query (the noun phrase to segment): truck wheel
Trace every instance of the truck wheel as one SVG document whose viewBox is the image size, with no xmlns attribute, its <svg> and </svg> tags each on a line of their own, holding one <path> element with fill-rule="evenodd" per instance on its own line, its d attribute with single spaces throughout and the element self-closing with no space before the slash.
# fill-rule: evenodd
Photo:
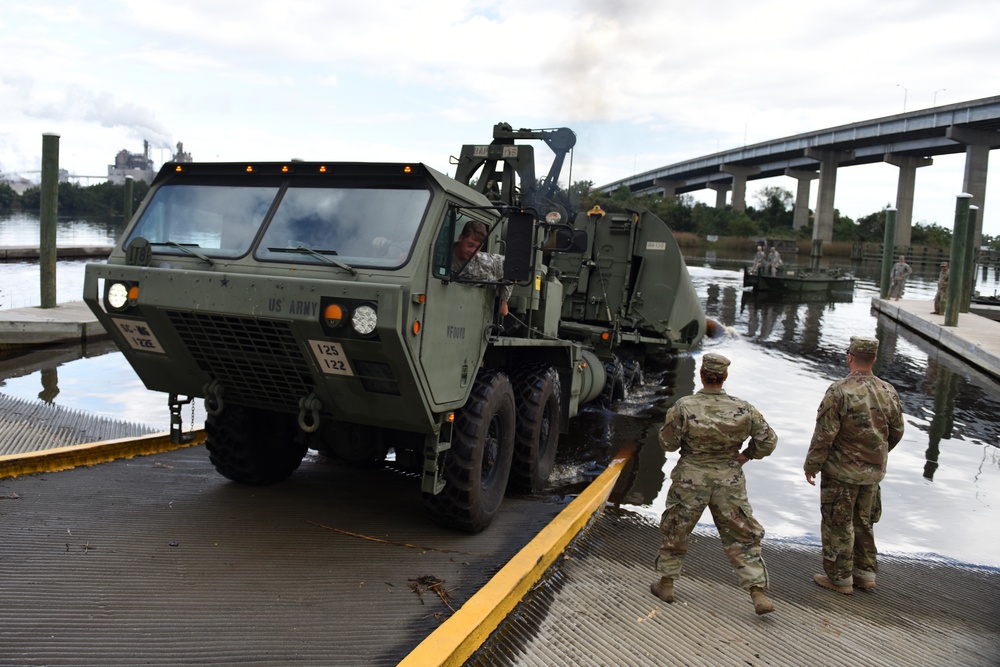
<svg viewBox="0 0 1000 667">
<path fill-rule="evenodd" d="M 613 361 L 605 362 L 606 378 L 606 383 L 601 395 L 601 401 L 604 406 L 609 408 L 616 402 L 624 399 L 625 393 L 625 372 L 621 361 L 615 356 Z"/>
<path fill-rule="evenodd" d="M 467 403 L 456 415 L 451 448 L 445 453 L 443 475 L 446 486 L 438 495 L 424 494 L 425 510 L 434 521 L 453 528 L 470 532 L 478 532 L 486 528 L 492 520 L 500 505 L 509 479 L 515 439 L 515 403 L 510 381 L 504 373 L 488 371 L 479 374 Z"/>
<path fill-rule="evenodd" d="M 209 415 L 206 420 L 206 444 L 212 463 L 220 474 L 231 480 L 245 484 L 264 485 L 281 481 L 289 477 L 299 466 L 306 452 L 305 441 L 296 437 L 297 426 L 295 416 L 238 406 L 228 405 L 222 412 L 214 416 Z"/>
<path fill-rule="evenodd" d="M 644 381 L 641 364 L 638 360 L 630 359 L 623 362 L 623 367 L 625 383 L 625 389 L 630 390 L 634 387 L 643 385 Z"/>
<path fill-rule="evenodd" d="M 319 437 L 309 439 L 308 445 L 316 449 L 321 455 L 336 461 L 359 467 L 379 467 L 384 463 L 387 456 L 385 429 L 373 426 L 331 421 L 326 421 L 316 433 Z"/>
<path fill-rule="evenodd" d="M 557 371 L 551 367 L 542 365 L 528 367 L 516 373 L 513 379 L 517 412 L 516 436 L 509 488 L 521 492 L 534 492 L 543 488 L 553 468 L 558 445 L 561 413 L 561 386 Z"/>
</svg>

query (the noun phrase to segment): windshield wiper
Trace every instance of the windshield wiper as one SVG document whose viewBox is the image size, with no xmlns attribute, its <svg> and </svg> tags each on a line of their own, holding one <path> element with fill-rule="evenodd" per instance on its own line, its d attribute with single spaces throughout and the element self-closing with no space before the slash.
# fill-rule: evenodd
<svg viewBox="0 0 1000 667">
<path fill-rule="evenodd" d="M 196 244 L 182 244 L 168 240 L 161 242 L 151 242 L 151 245 L 164 245 L 178 249 L 207 263 L 210 265 L 214 266 L 215 262 L 207 256 L 192 249 L 191 246 L 196 247 L 201 247 Z"/>
<path fill-rule="evenodd" d="M 352 275 L 359 274 L 355 268 L 345 263 L 328 256 L 337 254 L 335 250 L 325 250 L 319 251 L 303 246 L 298 246 L 293 248 L 280 248 L 270 247 L 266 249 L 270 252 L 296 252 L 309 254 L 315 256 L 324 261 L 347 271 Z"/>
</svg>

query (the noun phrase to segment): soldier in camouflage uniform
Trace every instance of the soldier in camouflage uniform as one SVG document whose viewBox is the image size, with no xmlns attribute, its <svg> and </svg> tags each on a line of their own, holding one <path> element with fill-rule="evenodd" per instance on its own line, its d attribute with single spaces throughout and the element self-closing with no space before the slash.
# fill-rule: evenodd
<svg viewBox="0 0 1000 667">
<path fill-rule="evenodd" d="M 852 337 L 846 359 L 850 374 L 829 387 L 819 407 L 814 432 L 804 466 L 806 481 L 815 486 L 815 475 L 821 472 L 821 524 L 824 574 L 814 575 L 814 583 L 842 594 L 852 594 L 854 585 L 864 589 L 874 589 L 877 570 L 876 548 L 873 527 L 881 511 L 879 484 L 885 475 L 888 454 L 902 438 L 904 426 L 900 399 L 892 385 L 873 375 L 872 370 L 878 348 L 878 341 L 872 338 Z"/>
<path fill-rule="evenodd" d="M 503 269 L 504 259 L 502 255 L 478 251 L 486 238 L 487 230 L 483 223 L 470 220 L 464 227 L 460 236 L 453 246 L 452 263 L 452 272 L 473 280 L 499 281 L 503 280 Z M 500 286 L 500 313 L 503 317 L 508 314 L 508 302 L 513 289 L 511 285 Z"/>
<path fill-rule="evenodd" d="M 890 285 L 886 299 L 891 299 L 900 300 L 904 291 L 906 280 L 912 273 L 912 268 L 905 261 L 905 256 L 901 255 L 896 263 L 892 266 L 890 278 Z"/>
<path fill-rule="evenodd" d="M 761 543 L 765 529 L 754 519 L 747 495 L 742 467 L 748 460 L 764 458 L 773 451 L 777 443 L 777 436 L 754 405 L 727 394 L 722 386 L 728 375 L 729 360 L 722 355 L 710 353 L 703 356 L 700 374 L 703 388 L 693 395 L 681 398 L 669 409 L 659 435 L 660 445 L 668 452 L 680 450 L 681 455 L 671 474 L 672 479 L 660 525 L 663 540 L 655 565 L 662 578 L 651 586 L 652 593 L 666 602 L 673 602 L 673 582 L 680 577 L 684 558 L 688 550 L 690 534 L 706 507 L 710 509 L 727 555 L 735 571 L 740 587 L 750 592 L 757 614 L 767 614 L 775 609 L 765 593 L 768 586 L 767 572 L 761 554 Z M 749 438 L 749 444 L 741 451 L 742 444 Z"/>
</svg>

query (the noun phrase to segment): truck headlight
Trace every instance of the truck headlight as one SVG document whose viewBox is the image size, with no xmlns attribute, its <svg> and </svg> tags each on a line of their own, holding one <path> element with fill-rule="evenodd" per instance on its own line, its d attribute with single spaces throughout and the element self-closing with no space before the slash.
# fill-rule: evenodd
<svg viewBox="0 0 1000 667">
<path fill-rule="evenodd" d="M 356 308 L 353 313 L 351 319 L 352 326 L 357 334 L 365 336 L 369 335 L 375 330 L 377 322 L 377 313 L 375 308 L 369 305 L 361 305 Z"/>
<path fill-rule="evenodd" d="M 119 281 L 115 281 L 108 284 L 106 288 L 105 296 L 106 302 L 109 308 L 115 311 L 122 311 L 137 304 L 139 288 L 137 284 Z"/>
</svg>

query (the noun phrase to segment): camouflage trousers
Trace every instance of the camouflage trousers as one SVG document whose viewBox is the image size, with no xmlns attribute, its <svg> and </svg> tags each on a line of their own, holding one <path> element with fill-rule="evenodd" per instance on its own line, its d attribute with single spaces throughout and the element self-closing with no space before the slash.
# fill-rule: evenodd
<svg viewBox="0 0 1000 667">
<path fill-rule="evenodd" d="M 680 577 L 684 559 L 688 551 L 691 533 L 706 508 L 710 509 L 726 553 L 737 577 L 738 585 L 745 590 L 755 587 L 768 588 L 767 570 L 761 555 L 761 542 L 765 530 L 754 518 L 746 493 L 745 482 L 741 477 L 738 484 L 705 486 L 675 481 L 670 487 L 660 525 L 663 539 L 654 567 L 661 575 L 675 580 Z"/>
<path fill-rule="evenodd" d="M 874 537 L 874 526 L 881 514 L 880 490 L 878 484 L 866 485 L 847 484 L 833 479 L 824 473 L 821 477 L 821 526 L 824 569 L 829 579 L 837 585 L 851 585 L 854 576 L 873 581 L 877 570 L 877 552 Z"/>
</svg>

